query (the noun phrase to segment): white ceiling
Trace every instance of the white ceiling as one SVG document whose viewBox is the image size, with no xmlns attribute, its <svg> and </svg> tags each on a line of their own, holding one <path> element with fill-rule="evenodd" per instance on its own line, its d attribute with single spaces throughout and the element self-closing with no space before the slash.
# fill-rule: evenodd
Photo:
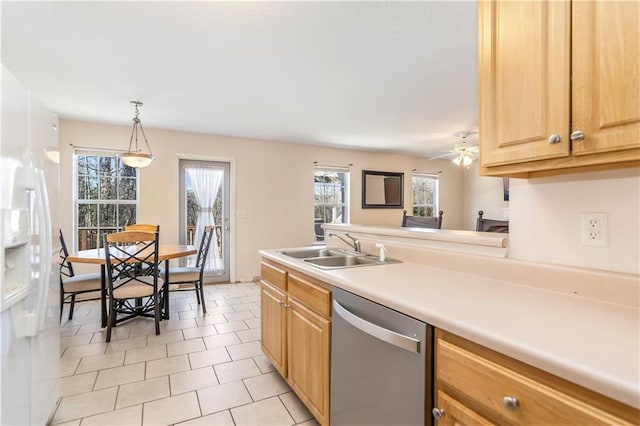
<svg viewBox="0 0 640 426">
<path fill-rule="evenodd" d="M 457 141 L 454 132 L 477 128 L 477 2 L 14 2 L 2 1 L 2 63 L 61 118 L 129 125 L 134 114 L 130 99 L 144 102 L 140 117 L 145 128 L 160 128 L 294 142 L 351 147 L 422 155 L 449 150 Z"/>
</svg>

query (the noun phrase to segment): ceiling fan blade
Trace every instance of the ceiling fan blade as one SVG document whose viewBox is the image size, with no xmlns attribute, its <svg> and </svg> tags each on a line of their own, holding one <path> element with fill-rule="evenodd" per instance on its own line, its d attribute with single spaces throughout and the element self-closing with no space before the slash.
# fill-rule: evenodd
<svg viewBox="0 0 640 426">
<path fill-rule="evenodd" d="M 449 157 L 457 156 L 459 154 L 455 152 L 450 152 L 448 153 L 441 154 L 434 156 L 428 157 L 429 160 L 431 160 Z"/>
</svg>

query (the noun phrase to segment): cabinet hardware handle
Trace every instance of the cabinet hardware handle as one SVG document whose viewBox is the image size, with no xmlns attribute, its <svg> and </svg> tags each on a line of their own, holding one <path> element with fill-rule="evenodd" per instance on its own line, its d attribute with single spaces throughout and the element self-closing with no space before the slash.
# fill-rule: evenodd
<svg viewBox="0 0 640 426">
<path fill-rule="evenodd" d="M 445 414 L 445 411 L 442 409 L 437 408 L 433 408 L 432 410 L 432 414 L 435 419 L 438 420 L 442 418 Z"/>
<path fill-rule="evenodd" d="M 581 141 L 585 139 L 585 133 L 579 130 L 575 130 L 577 131 L 572 132 L 570 136 L 571 141 Z"/>
<path fill-rule="evenodd" d="M 516 397 L 506 396 L 504 397 L 503 398 L 503 405 L 508 409 L 512 411 L 515 410 L 519 407 L 519 401 Z"/>
<path fill-rule="evenodd" d="M 551 144 L 557 144 L 561 142 L 562 140 L 561 136 L 557 134 L 551 134 L 548 139 L 548 143 Z"/>
<path fill-rule="evenodd" d="M 290 305 L 288 304 L 284 304 L 284 306 L 283 304 L 284 308 L 288 309 L 289 307 L 290 309 Z"/>
</svg>

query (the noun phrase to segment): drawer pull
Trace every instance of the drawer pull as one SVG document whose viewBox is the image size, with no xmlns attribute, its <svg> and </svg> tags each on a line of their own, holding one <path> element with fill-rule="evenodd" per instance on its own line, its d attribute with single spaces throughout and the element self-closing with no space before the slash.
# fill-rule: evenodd
<svg viewBox="0 0 640 426">
<path fill-rule="evenodd" d="M 438 420 L 442 418 L 445 414 L 445 411 L 442 409 L 437 408 L 433 408 L 432 410 L 432 414 L 435 419 Z"/>
<path fill-rule="evenodd" d="M 508 409 L 512 411 L 516 410 L 519 406 L 519 402 L 517 398 L 509 396 L 505 396 L 504 398 L 503 396 L 503 405 Z"/>
</svg>

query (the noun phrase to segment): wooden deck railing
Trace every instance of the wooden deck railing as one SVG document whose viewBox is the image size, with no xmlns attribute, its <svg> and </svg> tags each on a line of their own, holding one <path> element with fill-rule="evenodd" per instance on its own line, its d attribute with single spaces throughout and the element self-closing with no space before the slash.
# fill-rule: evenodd
<svg viewBox="0 0 640 426">
<path fill-rule="evenodd" d="M 93 229 L 83 229 L 79 230 L 78 250 L 87 250 L 97 248 L 103 244 L 99 244 L 98 238 L 95 234 L 95 228 Z M 215 232 L 218 250 L 217 256 L 222 258 L 223 229 L 221 225 L 215 225 Z M 194 225 L 187 227 L 187 240 L 186 244 L 191 245 L 195 245 L 199 242 L 194 241 L 196 229 Z M 118 232 L 123 229 L 118 227 L 116 228 L 101 228 L 101 234 L 99 238 L 103 238 L 104 232 L 109 233 Z"/>
</svg>

